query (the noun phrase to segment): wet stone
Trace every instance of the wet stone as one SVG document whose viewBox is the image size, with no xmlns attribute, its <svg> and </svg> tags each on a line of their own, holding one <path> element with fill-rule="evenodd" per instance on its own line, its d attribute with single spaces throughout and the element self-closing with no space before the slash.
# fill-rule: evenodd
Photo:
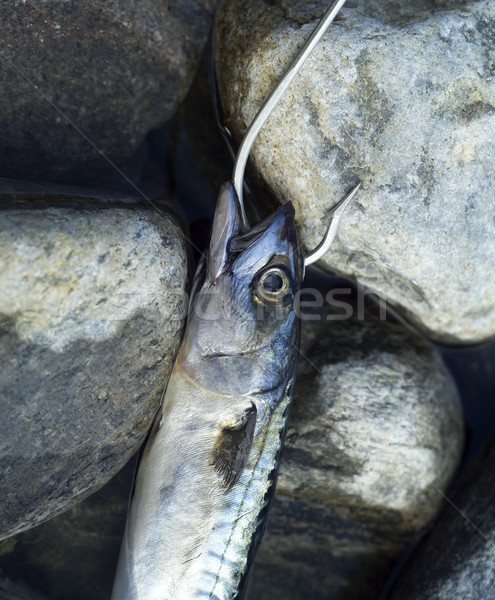
<svg viewBox="0 0 495 600">
<path fill-rule="evenodd" d="M 364 186 L 343 218 L 334 247 L 319 262 L 323 268 L 350 277 L 375 291 L 429 336 L 446 344 L 469 344 L 488 339 L 495 334 L 495 278 L 487 276 L 495 260 L 495 206 L 492 200 L 495 190 L 495 77 L 495 4 L 487 0 L 423 0 L 416 2 L 377 0 L 350 0 L 312 53 L 260 133 L 252 154 L 254 167 L 280 202 L 290 200 L 295 204 L 299 236 L 308 250 L 317 246 L 325 230 L 328 212 L 360 179 Z M 231 0 L 220 3 L 216 25 L 216 61 L 219 87 L 227 122 L 238 141 L 329 5 L 323 0 L 307 3 L 292 0 Z"/>
<path fill-rule="evenodd" d="M 114 163 L 120 163 L 133 154 L 147 133 L 169 119 L 188 90 L 211 26 L 216 0 L 145 0 L 137 3 L 126 0 L 115 2 L 107 0 L 68 2 L 35 0 L 30 2 L 6 3 L 2 10 L 2 54 L 0 58 L 1 85 L 0 90 L 0 175 L 7 177 L 83 182 L 113 168 L 102 156 L 99 149 Z"/>
<path fill-rule="evenodd" d="M 65 510 L 106 483 L 121 468 L 140 445 L 153 418 L 173 364 L 184 321 L 187 268 L 185 240 L 173 218 L 136 203 L 104 204 L 100 201 L 33 199 L 7 197 L 6 206 L 0 213 L 0 364 L 0 473 L 0 539 L 33 526 Z"/>
<path fill-rule="evenodd" d="M 426 598 L 433 600 L 450 600 L 455 597 L 465 600 L 495 600 L 495 436 L 491 435 L 472 466 L 468 470 L 462 480 L 458 490 L 451 500 L 455 506 L 447 505 L 431 533 L 417 549 L 413 558 L 407 566 L 391 596 L 391 600 L 418 600 Z"/>
<path fill-rule="evenodd" d="M 300 367 L 273 507 L 251 578 L 249 598 L 260 600 L 341 600 L 376 599 L 400 554 L 438 512 L 443 499 L 437 488 L 445 490 L 456 470 L 463 450 L 464 432 L 462 414 L 455 386 L 435 351 L 401 327 L 371 319 L 324 320 L 336 314 L 323 313 L 324 321 L 303 322 Z"/>
</svg>

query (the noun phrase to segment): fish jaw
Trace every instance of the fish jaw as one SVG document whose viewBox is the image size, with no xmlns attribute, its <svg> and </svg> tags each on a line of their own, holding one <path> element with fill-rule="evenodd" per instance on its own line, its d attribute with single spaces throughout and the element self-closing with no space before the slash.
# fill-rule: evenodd
<svg viewBox="0 0 495 600">
<path fill-rule="evenodd" d="M 241 219 L 232 184 L 225 184 L 220 193 L 210 246 L 205 259 L 200 264 L 194 280 L 186 332 L 176 361 L 200 385 L 217 393 L 246 395 L 274 388 L 287 379 L 287 372 L 297 350 L 298 325 L 295 310 L 303 272 L 303 262 L 296 236 L 293 206 L 288 203 L 248 231 L 241 231 Z M 283 290 L 279 297 L 264 294 L 262 282 L 266 281 L 270 273 L 285 280 Z"/>
</svg>

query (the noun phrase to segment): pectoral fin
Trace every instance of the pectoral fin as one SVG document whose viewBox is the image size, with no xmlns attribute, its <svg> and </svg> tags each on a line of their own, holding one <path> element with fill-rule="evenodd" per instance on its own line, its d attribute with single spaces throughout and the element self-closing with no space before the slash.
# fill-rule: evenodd
<svg viewBox="0 0 495 600">
<path fill-rule="evenodd" d="M 244 467 L 251 448 L 256 421 L 256 417 L 257 411 L 255 405 L 252 404 L 240 413 L 229 420 L 222 421 L 219 426 L 219 432 L 212 451 L 212 457 L 210 463 L 221 478 L 221 483 L 227 490 L 232 488 L 238 479 Z"/>
</svg>

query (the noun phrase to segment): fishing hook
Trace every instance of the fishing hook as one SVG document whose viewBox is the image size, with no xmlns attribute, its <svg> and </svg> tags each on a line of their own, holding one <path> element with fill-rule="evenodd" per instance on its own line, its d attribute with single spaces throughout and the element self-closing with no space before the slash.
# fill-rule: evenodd
<svg viewBox="0 0 495 600">
<path fill-rule="evenodd" d="M 244 227 L 248 229 L 248 223 L 245 211 L 243 197 L 243 182 L 246 163 L 254 142 L 264 124 L 302 66 L 309 55 L 320 40 L 347 0 L 335 0 L 331 5 L 304 45 L 297 57 L 268 97 L 254 118 L 246 132 L 238 150 L 233 170 L 233 182 L 239 201 L 241 209 L 241 215 Z M 304 267 L 314 263 L 328 251 L 334 241 L 341 218 L 343 212 L 362 184 L 360 182 L 351 192 L 331 210 L 332 219 L 322 240 L 318 246 L 304 258 Z"/>
</svg>

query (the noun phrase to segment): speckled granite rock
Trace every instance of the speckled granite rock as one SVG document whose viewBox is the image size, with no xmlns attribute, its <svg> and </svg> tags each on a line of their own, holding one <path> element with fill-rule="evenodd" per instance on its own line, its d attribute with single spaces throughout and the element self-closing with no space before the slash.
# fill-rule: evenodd
<svg viewBox="0 0 495 600">
<path fill-rule="evenodd" d="M 140 445 L 158 405 L 175 357 L 185 315 L 184 290 L 188 273 L 184 238 L 172 218 L 158 215 L 152 208 L 135 203 L 121 206 L 61 199 L 31 202 L 7 198 L 7 207 L 0 211 L 0 402 L 0 539 L 26 529 L 59 513 L 102 486 L 123 466 Z"/>
<path fill-rule="evenodd" d="M 280 200 L 290 200 L 295 204 L 300 235 L 305 247 L 314 248 L 323 236 L 326 212 L 359 180 L 365 185 L 344 217 L 335 247 L 320 260 L 321 266 L 353 278 L 378 292 L 431 337 L 443 342 L 457 344 L 479 342 L 495 334 L 495 278 L 488 276 L 495 261 L 495 161 L 495 77 L 495 4 L 488 0 L 421 0 L 417 2 L 374 0 L 350 0 L 331 29 L 314 51 L 259 136 L 253 152 L 254 166 Z M 306 3 L 295 0 L 226 0 L 220 5 L 217 20 L 217 70 L 221 95 L 233 132 L 240 138 L 268 93 L 272 90 L 329 4 L 323 0 Z"/>
<path fill-rule="evenodd" d="M 49 521 L 0 543 L 0 572 L 15 581 L 23 580 L 47 596 L 51 600 L 106 600 L 110 597 L 125 521 L 136 461 L 132 460 L 108 483 L 100 490 L 64 513 Z"/>
<path fill-rule="evenodd" d="M 436 514 L 443 499 L 437 488 L 445 489 L 456 470 L 463 447 L 463 425 L 461 409 L 453 382 L 434 352 L 401 328 L 376 321 L 351 320 L 303 323 L 301 370 L 297 383 L 275 498 L 267 530 L 255 564 L 250 591 L 252 600 L 376 600 L 397 558 L 418 533 Z"/>
<path fill-rule="evenodd" d="M 119 162 L 131 156 L 148 132 L 170 118 L 191 82 L 210 28 L 216 0 L 146 0 L 138 2 L 105 0 L 73 2 L 33 0 L 26 3 L 3 3 L 1 28 L 3 44 L 0 59 L 2 82 L 0 90 L 0 176 L 71 181 L 84 181 L 112 168 L 92 144 L 96 145 L 112 162 Z M 72 126 L 71 122 L 90 139 L 91 143 Z"/>
<path fill-rule="evenodd" d="M 457 598 L 464 600 L 495 600 L 495 436 L 492 435 L 475 462 L 463 478 L 459 489 L 452 499 L 455 509 L 451 504 L 447 505 L 440 519 L 429 536 L 419 547 L 391 596 L 391 600 L 450 600 Z"/>
</svg>

